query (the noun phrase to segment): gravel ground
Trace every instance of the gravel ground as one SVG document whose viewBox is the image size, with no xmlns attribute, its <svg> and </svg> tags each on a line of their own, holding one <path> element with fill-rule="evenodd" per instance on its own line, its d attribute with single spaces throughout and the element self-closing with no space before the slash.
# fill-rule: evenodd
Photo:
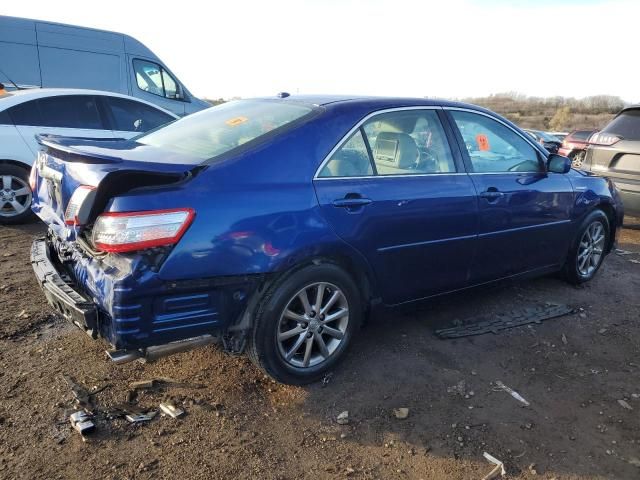
<svg viewBox="0 0 640 480">
<path fill-rule="evenodd" d="M 577 289 L 551 277 L 448 296 L 410 310 L 378 313 L 359 333 L 345 362 L 325 382 L 302 388 L 279 385 L 266 378 L 243 357 L 229 357 L 214 346 L 170 357 L 151 364 L 112 365 L 105 360 L 103 345 L 51 314 L 27 260 L 32 238 L 44 232 L 41 224 L 34 224 L 0 229 L 0 477 L 8 479 L 122 479 L 225 478 L 298 479 L 302 478 L 455 479 L 482 478 L 492 467 L 482 456 L 485 451 L 505 462 L 508 478 L 583 479 L 608 478 L 625 479 L 640 478 L 640 262 L 640 228 L 624 229 L 619 247 L 636 253 L 626 255 L 610 254 L 595 280 Z M 85 440 L 69 426 L 68 416 L 74 409 L 74 398 L 62 375 L 69 375 L 89 389 L 107 387 L 94 397 L 100 411 L 129 400 L 144 408 L 156 408 L 162 400 L 171 400 L 188 412 L 181 420 L 158 416 L 137 427 L 122 420 L 97 416 L 97 431 Z M 566 303 L 578 309 L 579 313 L 495 334 L 440 341 L 432 331 L 460 320 L 547 302 Z M 131 394 L 130 381 L 167 377 L 177 382 Z M 500 380 L 531 403 L 527 408 L 495 385 Z M 408 408 L 407 419 L 395 418 L 393 409 Z M 348 424 L 337 424 L 336 417 L 348 410 Z"/>
</svg>

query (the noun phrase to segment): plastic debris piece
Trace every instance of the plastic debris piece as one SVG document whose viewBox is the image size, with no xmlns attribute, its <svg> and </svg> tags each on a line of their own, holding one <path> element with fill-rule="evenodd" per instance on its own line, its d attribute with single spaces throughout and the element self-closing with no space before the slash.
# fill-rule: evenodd
<svg viewBox="0 0 640 480">
<path fill-rule="evenodd" d="M 184 415 L 185 411 L 182 409 L 177 407 L 173 404 L 168 402 L 163 402 L 165 403 L 160 403 L 159 407 L 163 413 L 173 418 L 178 418 Z"/>
<path fill-rule="evenodd" d="M 500 381 L 496 381 L 495 383 L 499 389 L 503 390 L 507 392 L 514 398 L 526 406 L 530 406 L 530 403 L 523 397 L 517 392 L 504 384 L 504 383 Z"/>
<path fill-rule="evenodd" d="M 131 423 L 139 423 L 148 421 L 152 420 L 155 416 L 157 412 L 155 411 L 152 411 L 144 413 L 127 413 L 124 418 Z"/>
<path fill-rule="evenodd" d="M 343 411 L 338 415 L 336 420 L 338 424 L 344 425 L 349 423 L 349 415 L 348 411 Z"/>
<path fill-rule="evenodd" d="M 150 379 L 152 380 L 146 380 L 136 381 L 129 384 L 130 388 L 134 390 L 152 389 L 158 386 L 158 381 L 154 379 Z"/>
<path fill-rule="evenodd" d="M 409 413 L 409 409 L 404 407 L 399 408 L 393 409 L 393 411 L 395 418 L 400 419 L 405 419 L 408 417 Z"/>
<path fill-rule="evenodd" d="M 495 478 L 498 476 L 506 476 L 506 471 L 503 462 L 494 457 L 488 453 L 484 451 L 483 455 L 486 460 L 495 465 L 495 467 L 485 476 L 484 476 L 482 480 L 490 480 Z"/>
<path fill-rule="evenodd" d="M 92 420 L 92 416 L 84 411 L 77 411 L 70 415 L 69 419 L 72 427 L 82 435 L 88 434 L 95 430 L 95 425 Z"/>
<path fill-rule="evenodd" d="M 633 408 L 629 403 L 622 399 L 617 400 L 617 401 L 619 405 L 628 410 L 633 410 Z"/>
</svg>

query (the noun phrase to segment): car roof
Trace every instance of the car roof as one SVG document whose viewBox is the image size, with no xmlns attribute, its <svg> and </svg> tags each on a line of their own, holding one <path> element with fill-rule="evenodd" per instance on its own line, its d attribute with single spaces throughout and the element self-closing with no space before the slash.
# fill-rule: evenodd
<svg viewBox="0 0 640 480">
<path fill-rule="evenodd" d="M 373 96 L 351 95 L 292 95 L 284 94 L 284 97 L 259 97 L 262 99 L 275 99 L 287 102 L 307 104 L 311 106 L 324 106 L 332 104 L 345 103 L 362 106 L 369 106 L 375 109 L 415 106 L 447 106 L 463 108 L 468 108 L 481 111 L 489 111 L 484 108 L 469 104 L 441 99 L 422 98 L 412 97 L 389 97 Z"/>
<path fill-rule="evenodd" d="M 8 92 L 0 97 L 0 112 L 8 108 L 31 100 L 66 95 L 88 95 L 107 96 L 127 99 L 148 105 L 157 109 L 175 118 L 179 118 L 176 114 L 148 101 L 125 95 L 113 92 L 96 90 L 84 89 L 54 88 L 32 88 L 28 89 L 14 90 Z"/>
</svg>

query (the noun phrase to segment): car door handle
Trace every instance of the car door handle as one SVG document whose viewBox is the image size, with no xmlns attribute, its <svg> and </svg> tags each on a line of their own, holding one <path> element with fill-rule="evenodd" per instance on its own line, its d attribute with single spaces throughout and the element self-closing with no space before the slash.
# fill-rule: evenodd
<svg viewBox="0 0 640 480">
<path fill-rule="evenodd" d="M 504 196 L 504 193 L 494 189 L 490 189 L 488 190 L 480 193 L 479 196 L 486 199 L 490 201 L 495 200 Z"/>
<path fill-rule="evenodd" d="M 335 207 L 344 208 L 349 208 L 360 207 L 365 206 L 373 202 L 371 199 L 364 197 L 346 197 L 341 199 L 337 199 L 332 202 Z"/>
</svg>

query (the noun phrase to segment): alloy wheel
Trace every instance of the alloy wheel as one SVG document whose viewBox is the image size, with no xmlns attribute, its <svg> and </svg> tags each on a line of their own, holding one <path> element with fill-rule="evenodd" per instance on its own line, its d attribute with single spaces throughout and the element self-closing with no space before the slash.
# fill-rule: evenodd
<svg viewBox="0 0 640 480">
<path fill-rule="evenodd" d="M 32 194 L 31 189 L 23 179 L 13 175 L 5 175 L 0 176 L 0 216 L 7 217 L 11 217 L 19 215 L 26 211 L 31 206 Z"/>
<path fill-rule="evenodd" d="M 587 227 L 582 236 L 578 247 L 577 264 L 578 273 L 585 277 L 591 276 L 598 267 L 602 259 L 606 239 L 605 228 L 602 222 L 595 221 Z"/>
<path fill-rule="evenodd" d="M 295 294 L 287 303 L 278 323 L 277 338 L 278 348 L 281 356 L 289 365 L 300 368 L 314 367 L 324 362 L 337 350 L 344 340 L 350 316 L 348 303 L 345 295 L 342 290 L 335 285 L 323 282 L 317 282 L 306 286 Z"/>
</svg>

